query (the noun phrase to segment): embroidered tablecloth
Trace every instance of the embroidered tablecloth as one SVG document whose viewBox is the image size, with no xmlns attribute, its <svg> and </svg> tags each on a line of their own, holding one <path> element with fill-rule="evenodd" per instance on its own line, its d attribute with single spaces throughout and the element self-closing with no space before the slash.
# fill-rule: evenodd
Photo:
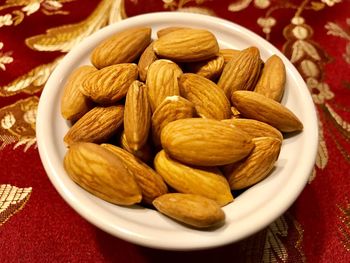
<svg viewBox="0 0 350 263">
<path fill-rule="evenodd" d="M 147 1 L 137 0 L 0 0 L 0 262 L 223 262 L 275 262 L 350 262 L 350 142 L 350 0 L 151 0 Z M 281 50 L 299 70 L 308 86 L 319 115 L 320 140 L 315 168 L 304 191 L 290 209 L 264 230 L 240 242 L 215 249 L 191 252 L 170 252 L 141 247 L 108 235 L 87 222 L 68 206 L 58 194 L 49 181 L 41 163 L 36 145 L 35 126 L 37 107 L 41 92 L 50 74 L 65 54 L 84 38 L 107 25 L 132 16 L 157 11 L 180 11 L 200 13 L 225 18 L 250 29 L 265 38 Z"/>
</svg>

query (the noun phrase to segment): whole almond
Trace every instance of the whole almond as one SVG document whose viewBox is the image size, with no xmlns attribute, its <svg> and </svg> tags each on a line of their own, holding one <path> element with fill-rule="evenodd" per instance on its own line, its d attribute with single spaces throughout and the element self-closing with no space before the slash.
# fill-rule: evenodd
<svg viewBox="0 0 350 263">
<path fill-rule="evenodd" d="M 181 68 L 173 62 L 169 60 L 160 59 L 151 64 L 148 70 L 146 84 L 148 88 L 148 94 L 149 100 L 151 107 L 153 113 L 163 100 L 168 96 L 180 95 L 179 94 L 178 78 L 181 76 L 182 72 Z"/>
<path fill-rule="evenodd" d="M 125 103 L 124 124 L 124 132 L 129 145 L 132 150 L 136 151 L 142 148 L 147 141 L 150 128 L 151 120 L 151 111 L 147 95 L 146 85 L 141 82 L 136 80 L 132 84 L 129 89 L 127 94 Z"/>
<path fill-rule="evenodd" d="M 215 119 L 220 120 L 230 118 L 231 114 L 230 103 L 222 89 L 221 89 L 213 82 L 203 77 L 196 74 L 190 73 L 186 73 L 181 76 L 179 82 L 180 92 L 183 96 L 194 104 L 198 115 L 204 118 Z"/>
<path fill-rule="evenodd" d="M 187 166 L 169 157 L 163 149 L 155 156 L 154 165 L 156 170 L 163 178 L 169 186 L 181 193 L 197 194 L 206 197 L 215 201 L 221 206 L 223 206 L 233 201 L 233 197 L 230 191 L 230 188 L 226 179 L 217 167 L 203 168 Z"/>
<path fill-rule="evenodd" d="M 123 131 L 120 138 L 120 145 L 123 149 L 132 154 L 144 162 L 148 164 L 154 163 L 153 162 L 154 155 L 152 146 L 149 141 L 146 142 L 141 149 L 135 151 L 131 149 L 125 135 L 125 132 Z"/>
<path fill-rule="evenodd" d="M 103 107 L 96 107 L 89 111 L 74 124 L 69 130 L 65 136 L 64 141 L 67 145 L 71 145 L 75 142 L 88 142 L 101 143 L 106 141 L 116 133 L 118 129 L 123 123 L 124 108 L 121 104 L 117 106 Z"/>
<path fill-rule="evenodd" d="M 64 158 L 64 168 L 73 181 L 92 194 L 106 201 L 120 205 L 131 205 L 140 202 L 142 197 L 140 190 L 133 176 L 124 166 L 120 158 L 116 156 L 108 150 L 96 144 L 90 143 L 76 143 L 71 145 Z"/>
<path fill-rule="evenodd" d="M 124 63 L 125 64 L 112 65 L 92 73 L 87 76 L 84 81 L 81 89 L 82 93 L 90 98 L 94 101 L 101 104 L 111 104 L 116 102 L 124 98 L 132 82 L 137 79 L 138 75 L 138 68 L 136 64 Z"/>
<path fill-rule="evenodd" d="M 146 81 L 147 73 L 149 67 L 156 59 L 157 61 L 157 57 L 153 50 L 153 46 L 154 42 L 152 42 L 144 51 L 140 57 L 138 64 L 139 72 L 139 77 L 142 82 Z"/>
<path fill-rule="evenodd" d="M 193 29 L 187 28 L 185 29 L 181 29 L 168 33 L 155 41 L 154 48 L 155 53 L 160 57 L 169 59 L 178 62 L 191 62 L 204 60 L 212 58 L 218 55 L 219 51 L 219 47 L 216 39 L 214 35 L 210 32 L 206 30 L 200 29 Z"/>
<path fill-rule="evenodd" d="M 92 105 L 91 101 L 87 97 L 81 93 L 80 89 L 83 82 L 85 78 L 88 74 L 96 71 L 95 67 L 86 65 L 80 67 L 73 71 L 73 72 L 69 77 L 67 81 L 64 86 L 63 94 L 61 98 L 61 113 L 63 117 L 67 120 L 76 121 L 91 109 Z"/>
<path fill-rule="evenodd" d="M 303 129 L 303 125 L 295 114 L 287 108 L 274 100 L 252 91 L 237 91 L 232 94 L 231 100 L 233 104 L 240 112 L 244 117 L 261 121 L 266 123 L 274 127 L 282 132 L 287 132 L 300 131 Z"/>
<path fill-rule="evenodd" d="M 123 63 L 129 63 L 135 61 L 142 53 L 151 41 L 151 28 L 144 27 L 138 28 L 128 29 L 124 31 L 120 32 L 109 38 L 100 43 L 93 51 L 91 57 L 91 61 L 94 66 L 99 69 L 116 64 Z"/>
<path fill-rule="evenodd" d="M 159 197 L 153 201 L 154 206 L 156 207 L 158 211 L 176 220 L 194 227 L 201 228 L 206 228 L 218 225 L 223 223 L 225 219 L 225 215 L 223 211 L 220 207 L 216 202 L 212 200 L 199 195 L 188 194 L 174 193 L 170 193 Z"/>
<path fill-rule="evenodd" d="M 276 55 L 272 55 L 266 62 L 262 71 L 262 73 L 257 83 L 254 91 L 267 97 L 280 102 L 282 98 L 284 91 L 286 79 L 286 74 L 285 67 L 283 61 Z"/>
<path fill-rule="evenodd" d="M 220 49 L 219 53 L 222 57 L 223 55 L 224 61 L 225 66 L 228 62 L 234 58 L 235 58 L 240 54 L 241 50 L 231 49 Z"/>
<path fill-rule="evenodd" d="M 279 139 L 281 142 L 283 139 L 283 137 L 280 131 L 268 124 L 263 122 L 251 119 L 237 118 L 233 118 L 231 119 L 223 120 L 223 122 L 236 127 L 242 130 L 254 138 L 259 137 L 271 137 Z"/>
<path fill-rule="evenodd" d="M 198 74 L 199 75 L 211 80 L 216 80 L 220 75 L 223 69 L 224 63 L 224 59 L 221 55 L 205 61 L 204 61 L 189 63 L 186 66 L 187 71 Z"/>
<path fill-rule="evenodd" d="M 152 201 L 157 197 L 167 193 L 168 191 L 167 187 L 161 176 L 158 174 L 151 168 L 130 153 L 116 146 L 109 144 L 102 144 L 101 146 L 111 151 L 122 160 L 129 172 L 133 174 L 137 183 L 141 190 L 142 194 L 142 201 L 148 204 L 152 204 Z"/>
<path fill-rule="evenodd" d="M 230 98 L 233 92 L 237 90 L 248 90 L 253 89 L 257 79 L 257 73 L 258 75 L 261 67 L 259 50 L 255 47 L 250 47 L 240 52 L 240 54 L 229 61 L 225 66 L 218 82 L 218 86 L 223 89 L 227 97 Z"/>
<path fill-rule="evenodd" d="M 254 146 L 249 136 L 239 129 L 228 125 L 220 121 L 209 119 L 193 118 L 182 119 L 171 122 L 164 127 L 161 133 L 161 143 L 165 151 L 173 158 L 189 165 L 212 166 L 222 165 L 232 163 L 242 159 L 248 155 Z"/>
<path fill-rule="evenodd" d="M 188 30 L 188 27 L 165 27 L 167 28 L 163 28 L 157 31 L 157 34 L 158 38 L 159 38 L 167 34 L 175 31 L 181 29 L 185 29 L 187 28 Z"/>
<path fill-rule="evenodd" d="M 233 164 L 224 167 L 224 173 L 229 182 L 230 186 L 232 190 L 237 190 L 246 188 L 259 182 L 268 176 L 278 158 L 281 146 L 281 142 L 279 139 L 268 137 L 261 137 L 252 139 L 255 145 L 253 150 L 249 156 L 243 160 Z"/>
<path fill-rule="evenodd" d="M 195 111 L 193 103 L 179 96 L 171 96 L 165 98 L 161 104 L 156 109 L 152 116 L 152 135 L 153 141 L 156 146 L 160 146 L 160 137 L 162 129 L 169 123 L 175 120 L 188 118 L 192 118 L 195 114 Z"/>
</svg>

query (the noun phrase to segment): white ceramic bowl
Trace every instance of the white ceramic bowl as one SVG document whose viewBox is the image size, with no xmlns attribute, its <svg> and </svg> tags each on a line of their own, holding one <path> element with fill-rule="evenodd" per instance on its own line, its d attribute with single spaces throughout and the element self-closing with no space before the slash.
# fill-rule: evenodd
<svg viewBox="0 0 350 263">
<path fill-rule="evenodd" d="M 222 19 L 196 14 L 174 13 L 153 13 L 130 18 L 104 28 L 87 38 L 71 50 L 50 76 L 41 96 L 37 118 L 37 136 L 40 155 L 46 171 L 53 185 L 70 206 L 84 218 L 99 228 L 122 239 L 141 245 L 156 248 L 175 250 L 187 250 L 208 248 L 222 245 L 242 239 L 264 228 L 284 212 L 296 199 L 304 187 L 312 170 L 316 155 L 318 136 L 317 119 L 313 102 L 304 81 L 291 63 L 285 58 L 281 52 L 259 36 L 242 27 Z M 254 45 L 260 49 L 262 59 L 265 60 L 273 54 L 279 55 L 285 63 L 287 75 L 286 89 L 282 103 L 294 112 L 304 124 L 304 131 L 284 140 L 281 152 L 275 169 L 269 177 L 238 196 L 235 201 L 223 208 L 226 215 L 226 222 L 223 227 L 210 231 L 203 231 L 191 229 L 177 223 L 156 211 L 136 206 L 131 208 L 114 205 L 95 197 L 75 184 L 67 175 L 62 164 L 66 149 L 63 138 L 68 129 L 68 123 L 60 116 L 60 101 L 63 86 L 71 72 L 80 65 L 89 64 L 89 56 L 92 50 L 99 42 L 120 31 L 139 26 L 152 26 L 154 38 L 158 29 L 169 26 L 188 26 L 208 29 L 215 34 L 222 48 L 230 48 L 241 49 Z"/>
</svg>

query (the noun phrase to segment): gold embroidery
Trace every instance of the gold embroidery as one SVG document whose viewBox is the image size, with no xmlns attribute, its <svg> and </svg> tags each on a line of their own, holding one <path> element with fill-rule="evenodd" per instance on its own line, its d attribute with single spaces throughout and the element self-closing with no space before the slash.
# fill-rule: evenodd
<svg viewBox="0 0 350 263">
<path fill-rule="evenodd" d="M 8 219 L 23 208 L 30 197 L 32 191 L 32 187 L 26 188 L 20 188 L 7 184 L 4 184 L 0 185 L 0 226 L 4 224 Z"/>
<path fill-rule="evenodd" d="M 42 89 L 51 73 L 54 69 L 58 63 L 64 56 L 60 56 L 52 62 L 48 64 L 44 64 L 37 67 L 31 70 L 26 74 L 19 77 L 7 85 L 0 87 L 0 96 L 11 96 L 21 92 L 23 92 L 28 94 L 32 94 Z"/>
<path fill-rule="evenodd" d="M 338 227 L 339 234 L 339 238 L 347 251 L 350 252 L 350 203 L 348 199 L 346 199 L 347 203 L 345 206 L 342 206 L 338 205 L 338 207 L 340 211 L 341 215 L 337 215 L 341 222 Z"/>
<path fill-rule="evenodd" d="M 53 28 L 47 30 L 45 34 L 34 36 L 26 39 L 25 41 L 26 45 L 32 49 L 39 51 L 57 51 L 68 52 L 69 50 L 83 39 L 107 24 L 110 20 L 114 22 L 118 20 L 108 15 L 112 13 L 112 7 L 117 8 L 114 4 L 115 0 L 103 0 L 92 13 L 89 17 L 81 22 L 75 24 L 65 25 Z M 119 12 L 113 11 L 113 16 L 118 16 L 122 11 L 118 8 Z M 120 1 L 120 7 L 122 7 L 121 3 L 124 1 Z"/>
<path fill-rule="evenodd" d="M 24 151 L 27 151 L 31 146 L 35 145 L 36 141 L 35 132 L 36 114 L 39 98 L 34 96 L 24 100 L 20 100 L 13 104 L 0 109 L 0 150 L 4 149 L 7 145 L 11 144 L 16 143 L 13 148 L 15 149 L 20 146 L 24 144 Z"/>
<path fill-rule="evenodd" d="M 348 41 L 347 45 L 346 46 L 345 52 L 343 55 L 344 60 L 349 64 L 350 64 L 350 30 L 349 32 L 350 26 L 350 19 L 349 17 L 346 21 L 348 28 L 346 29 L 344 29 L 335 23 L 331 22 L 328 22 L 325 27 L 328 31 L 327 34 L 339 37 L 344 39 Z"/>
</svg>

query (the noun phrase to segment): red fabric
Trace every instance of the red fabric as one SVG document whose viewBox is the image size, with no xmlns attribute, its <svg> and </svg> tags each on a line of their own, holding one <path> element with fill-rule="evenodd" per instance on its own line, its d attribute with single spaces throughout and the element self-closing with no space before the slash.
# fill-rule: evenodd
<svg viewBox="0 0 350 263">
<path fill-rule="evenodd" d="M 264 1 L 165 1 L 174 3 L 172 7 L 165 8 L 164 1 L 157 0 L 144 1 L 130 0 L 125 2 L 125 13 L 128 17 L 144 13 L 168 10 L 204 11 L 235 22 L 248 28 L 262 36 L 266 37 L 257 21 L 259 17 L 264 17 L 270 8 L 277 8 L 269 16 L 273 17 L 277 23 L 271 29 L 269 40 L 291 58 L 293 44 L 296 39 L 289 38 L 294 27 L 291 22 L 296 10 L 305 4 L 300 15 L 305 20 L 304 24 L 310 34 L 305 41 L 314 47 L 321 59 L 316 60 L 306 54 L 303 58 L 313 61 L 319 71 L 314 77 L 320 85 L 316 87 L 309 85 L 311 93 L 316 96 L 315 101 L 322 127 L 324 139 L 316 166 L 316 176 L 311 180 L 293 206 L 284 215 L 268 228 L 241 242 L 210 250 L 191 252 L 170 252 L 140 247 L 108 235 L 85 221 L 63 201 L 49 181 L 40 161 L 37 149 L 33 146 L 24 152 L 24 144 L 13 149 L 17 142 L 25 135 L 30 138 L 35 136 L 34 131 L 29 125 L 16 127 L 17 141 L 0 148 L 0 184 L 8 184 L 22 188 L 32 186 L 32 193 L 21 211 L 14 215 L 0 227 L 0 262 L 190 262 L 248 261 L 255 262 L 350 262 L 350 199 L 349 195 L 350 183 L 349 171 L 350 155 L 350 108 L 349 104 L 350 94 L 350 59 L 346 60 L 350 55 L 350 12 L 350 1 L 345 0 L 341 2 L 333 0 L 315 1 L 288 1 L 270 0 L 269 7 L 263 9 L 255 6 Z M 0 42 L 4 44 L 0 52 L 0 59 L 8 51 L 14 62 L 6 64 L 6 71 L 0 69 L 0 120 L 7 114 L 12 112 L 16 116 L 22 116 L 24 112 L 19 105 L 27 105 L 21 99 L 29 99 L 34 103 L 40 95 L 42 86 L 25 89 L 17 93 L 4 95 L 3 88 L 36 67 L 50 63 L 65 52 L 37 51 L 29 48 L 24 39 L 40 34 L 44 34 L 45 30 L 62 25 L 77 23 L 87 18 L 101 4 L 109 1 L 91 1 L 75 0 L 73 1 L 57 1 L 63 5 L 59 10 L 70 13 L 48 15 L 43 12 L 45 1 L 41 1 L 40 9 L 29 16 L 25 15 L 24 20 L 18 25 L 0 26 Z M 12 1 L 0 1 L 0 23 L 3 16 L 25 7 L 28 3 L 8 8 L 1 8 Z M 344 30 L 343 37 L 332 35 L 326 27 L 330 21 Z M 238 2 L 244 2 L 250 5 L 236 12 L 228 11 L 228 5 Z M 297 60 L 296 65 L 306 81 L 309 73 L 303 71 L 301 62 Z M 270 238 L 276 238 L 278 246 L 268 246 Z M 286 222 L 282 231 L 276 228 L 276 224 Z M 324 85 L 328 85 L 331 95 L 324 90 Z M 0 136 L 8 133 L 0 127 Z M 193 6 L 198 9 L 186 9 Z"/>
</svg>

